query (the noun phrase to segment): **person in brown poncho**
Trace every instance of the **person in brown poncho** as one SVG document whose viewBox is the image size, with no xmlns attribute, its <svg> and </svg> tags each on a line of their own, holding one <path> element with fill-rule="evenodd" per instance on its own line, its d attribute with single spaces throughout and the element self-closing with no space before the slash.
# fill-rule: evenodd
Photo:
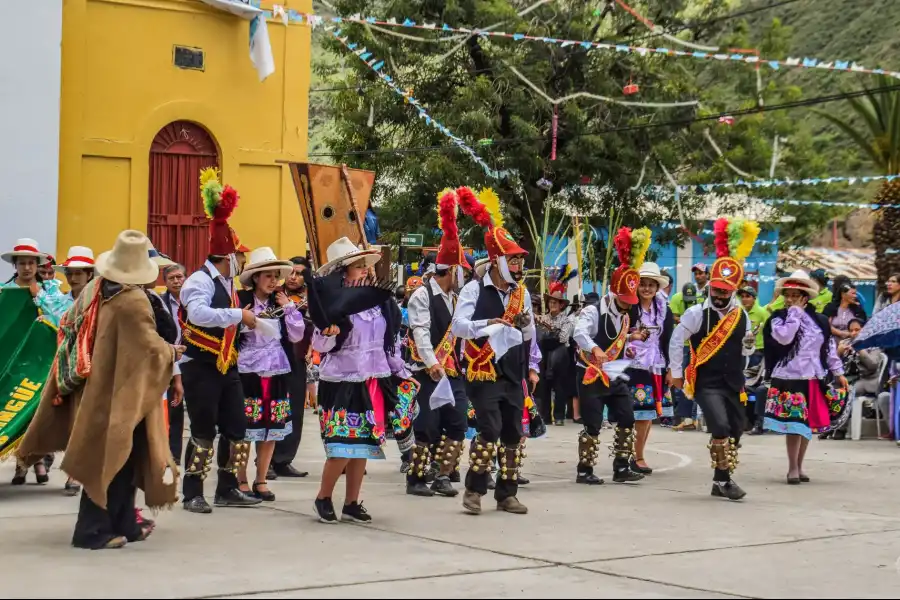
<svg viewBox="0 0 900 600">
<path fill-rule="evenodd" d="M 177 469 L 169 449 L 162 398 L 171 378 L 178 351 L 158 335 L 151 306 L 141 286 L 157 279 L 158 267 L 148 257 L 149 239 L 138 230 L 121 232 L 113 250 L 100 255 L 96 262 L 97 277 L 88 284 L 60 323 L 59 347 L 35 417 L 18 448 L 18 459 L 24 464 L 33 464 L 50 452 L 65 450 L 61 469 L 83 484 L 83 492 L 72 542 L 75 547 L 92 549 L 119 548 L 129 542 L 145 540 L 153 531 L 152 521 L 138 521 L 135 509 L 136 488 L 143 490 L 147 507 L 156 509 L 172 505 L 177 499 Z"/>
</svg>

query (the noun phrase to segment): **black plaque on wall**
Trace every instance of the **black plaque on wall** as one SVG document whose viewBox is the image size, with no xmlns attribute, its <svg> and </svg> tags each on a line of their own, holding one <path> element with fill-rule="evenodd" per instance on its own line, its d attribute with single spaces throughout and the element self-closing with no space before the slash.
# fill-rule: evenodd
<svg viewBox="0 0 900 600">
<path fill-rule="evenodd" d="M 204 53 L 202 49 L 175 45 L 173 49 L 173 61 L 175 66 L 183 69 L 198 70 L 203 71 L 205 68 L 204 58 Z"/>
</svg>

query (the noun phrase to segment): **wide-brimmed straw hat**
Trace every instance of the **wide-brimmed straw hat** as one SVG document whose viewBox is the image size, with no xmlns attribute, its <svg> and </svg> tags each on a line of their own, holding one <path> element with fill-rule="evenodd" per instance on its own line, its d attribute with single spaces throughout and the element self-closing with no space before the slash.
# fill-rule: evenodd
<svg viewBox="0 0 900 600">
<path fill-rule="evenodd" d="M 381 258 L 381 253 L 379 249 L 372 248 L 368 249 L 360 249 L 348 237 L 342 237 L 328 246 L 326 253 L 328 261 L 317 270 L 318 275 L 324 275 L 330 273 L 339 267 L 352 264 L 361 261 L 365 261 L 366 268 L 372 266 L 379 262 Z"/>
<path fill-rule="evenodd" d="M 650 262 L 646 262 L 639 268 L 639 274 L 641 279 L 651 279 L 657 282 L 661 289 L 669 285 L 670 282 L 668 277 L 662 275 L 660 267 L 656 263 Z"/>
<path fill-rule="evenodd" d="M 795 289 L 803 292 L 807 294 L 811 297 L 817 296 L 819 292 L 819 286 L 817 282 L 811 278 L 809 274 L 802 270 L 797 270 L 788 277 L 781 278 L 776 282 L 775 291 L 776 296 L 781 295 L 785 289 Z"/>
<path fill-rule="evenodd" d="M 121 284 L 134 285 L 144 285 L 152 283 L 157 279 L 159 272 L 159 266 L 149 256 L 150 241 L 144 233 L 134 230 L 126 230 L 120 233 L 112 250 L 100 254 L 96 261 L 96 273 L 102 277 Z"/>
<path fill-rule="evenodd" d="M 478 277 L 484 277 L 491 262 L 490 258 L 485 257 L 480 259 L 476 260 L 474 268 L 475 272 Z"/>
<path fill-rule="evenodd" d="M 278 271 L 278 279 L 281 280 L 289 276 L 293 270 L 293 264 L 289 261 L 277 259 L 273 249 L 269 247 L 261 247 L 254 250 L 250 253 L 245 266 L 239 277 L 240 282 L 245 286 L 250 284 L 253 274 L 268 271 Z"/>
<path fill-rule="evenodd" d="M 49 258 L 49 254 L 40 251 L 38 244 L 34 239 L 26 238 L 22 238 L 17 240 L 12 250 L 4 253 L 0 256 L 5 262 L 12 263 L 16 257 L 33 257 L 37 259 L 39 264 L 43 264 Z"/>
<path fill-rule="evenodd" d="M 86 269 L 95 270 L 95 261 L 92 249 L 80 246 L 71 246 L 68 251 L 66 260 L 61 264 L 53 266 L 57 272 L 63 273 L 68 269 Z"/>
</svg>

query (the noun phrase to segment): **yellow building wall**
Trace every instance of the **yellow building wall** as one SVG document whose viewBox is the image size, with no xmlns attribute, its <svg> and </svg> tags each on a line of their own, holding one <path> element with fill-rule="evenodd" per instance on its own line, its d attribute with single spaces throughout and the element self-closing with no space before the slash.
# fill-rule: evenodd
<svg viewBox="0 0 900 600">
<path fill-rule="evenodd" d="M 261 83 L 249 57 L 249 22 L 194 0 L 65 0 L 63 18 L 59 207 L 57 247 L 61 256 L 70 245 L 88 245 L 97 253 L 110 249 L 118 233 L 128 227 L 147 232 L 150 146 L 158 131 L 171 122 L 185 120 L 198 123 L 208 130 L 217 144 L 223 181 L 237 189 L 242 199 L 231 223 L 247 246 L 272 246 L 281 258 L 306 253 L 306 238 L 297 198 L 288 169 L 276 160 L 303 160 L 307 152 L 311 33 L 308 27 L 270 21 L 268 27 L 277 71 Z M 201 48 L 205 54 L 205 71 L 184 70 L 173 65 L 173 45 Z M 302 12 L 312 12 L 310 0 L 283 0 L 279 3 Z"/>
</svg>

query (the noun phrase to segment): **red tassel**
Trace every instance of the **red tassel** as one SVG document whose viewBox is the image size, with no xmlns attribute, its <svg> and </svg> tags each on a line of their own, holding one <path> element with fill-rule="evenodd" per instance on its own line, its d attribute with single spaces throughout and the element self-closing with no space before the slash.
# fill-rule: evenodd
<svg viewBox="0 0 900 600">
<path fill-rule="evenodd" d="M 630 261 L 631 249 L 631 229 L 627 227 L 622 227 L 617 233 L 613 241 L 618 255 L 619 261 L 621 265 L 628 265 Z"/>
<path fill-rule="evenodd" d="M 493 223 L 489 212 L 483 203 L 480 202 L 472 190 L 468 187 L 462 186 L 456 192 L 460 207 L 466 215 L 470 216 L 475 222 L 479 226 L 486 229 L 492 227 Z"/>
<path fill-rule="evenodd" d="M 714 242 L 717 258 L 720 258 L 729 256 L 728 233 L 727 229 L 729 224 L 728 219 L 724 218 L 720 218 L 714 222 Z"/>
</svg>

